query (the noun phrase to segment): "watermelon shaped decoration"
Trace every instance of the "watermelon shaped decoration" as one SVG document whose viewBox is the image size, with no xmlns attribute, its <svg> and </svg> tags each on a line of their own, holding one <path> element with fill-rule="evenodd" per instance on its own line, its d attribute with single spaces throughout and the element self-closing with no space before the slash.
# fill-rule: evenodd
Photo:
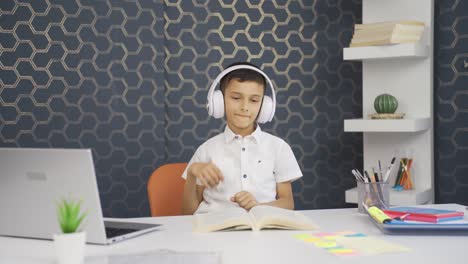
<svg viewBox="0 0 468 264">
<path fill-rule="evenodd" d="M 382 114 L 393 114 L 397 110 L 398 104 L 398 100 L 393 96 L 389 94 L 381 94 L 376 97 L 374 103 L 374 107 L 377 113 Z"/>
</svg>

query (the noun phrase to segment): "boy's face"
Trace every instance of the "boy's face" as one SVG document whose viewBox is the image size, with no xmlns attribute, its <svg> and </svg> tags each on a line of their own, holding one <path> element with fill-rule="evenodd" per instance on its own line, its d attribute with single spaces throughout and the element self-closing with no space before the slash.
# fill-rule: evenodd
<svg viewBox="0 0 468 264">
<path fill-rule="evenodd" d="M 264 90 L 264 85 L 253 81 L 248 81 L 240 82 L 236 79 L 232 79 L 227 85 L 224 92 L 225 110 L 227 122 L 230 128 L 237 134 L 244 136 L 251 134 L 254 130 L 257 116 L 261 107 Z"/>
</svg>

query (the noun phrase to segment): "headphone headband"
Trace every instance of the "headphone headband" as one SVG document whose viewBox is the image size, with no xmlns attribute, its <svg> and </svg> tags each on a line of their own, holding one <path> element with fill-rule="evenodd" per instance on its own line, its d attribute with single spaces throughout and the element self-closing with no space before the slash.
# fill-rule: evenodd
<svg viewBox="0 0 468 264">
<path fill-rule="evenodd" d="M 276 105 L 276 101 L 275 90 L 274 90 L 272 82 L 268 76 L 261 70 L 253 66 L 249 65 L 242 64 L 240 65 L 236 65 L 229 67 L 221 72 L 215 79 L 209 89 L 207 106 L 209 115 L 213 115 L 213 107 L 210 107 L 215 89 L 219 82 L 224 76 L 233 71 L 240 69 L 247 69 L 255 71 L 261 74 L 267 81 L 269 87 L 270 87 L 272 94 L 272 98 L 273 108 L 268 118 L 268 122 L 272 120 L 274 116 Z"/>
</svg>

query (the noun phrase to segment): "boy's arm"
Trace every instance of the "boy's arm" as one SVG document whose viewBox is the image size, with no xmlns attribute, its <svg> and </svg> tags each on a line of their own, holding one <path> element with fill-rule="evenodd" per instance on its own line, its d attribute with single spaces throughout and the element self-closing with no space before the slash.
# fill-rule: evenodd
<svg viewBox="0 0 468 264">
<path fill-rule="evenodd" d="M 290 180 L 285 182 L 276 183 L 277 199 L 274 201 L 266 203 L 262 203 L 262 205 L 268 205 L 287 209 L 294 210 L 294 203 L 292 189 Z"/>
<path fill-rule="evenodd" d="M 203 200 L 203 194 L 204 186 L 200 186 L 196 184 L 196 178 L 193 174 L 191 169 L 189 168 L 187 172 L 187 176 L 186 181 L 184 187 L 183 197 L 182 214 L 187 215 L 192 215 L 196 210 L 200 204 Z"/>
<path fill-rule="evenodd" d="M 196 162 L 191 164 L 187 170 L 186 181 L 184 186 L 184 190 L 182 212 L 184 214 L 193 214 L 197 209 L 200 204 L 203 200 L 203 194 L 204 188 L 211 188 L 217 186 L 224 178 L 221 172 L 214 163 L 210 162 L 205 163 L 201 162 Z M 197 179 L 201 185 L 202 186 L 197 185 Z"/>
</svg>

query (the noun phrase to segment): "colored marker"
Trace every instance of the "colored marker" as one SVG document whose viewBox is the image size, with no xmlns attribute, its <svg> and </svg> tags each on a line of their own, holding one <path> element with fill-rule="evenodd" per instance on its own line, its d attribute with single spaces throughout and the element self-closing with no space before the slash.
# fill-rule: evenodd
<svg viewBox="0 0 468 264">
<path fill-rule="evenodd" d="M 392 219 L 388 216 L 385 213 L 375 206 L 367 207 L 363 202 L 363 205 L 369 213 L 374 219 L 380 223 L 388 223 L 392 221 Z"/>
</svg>

